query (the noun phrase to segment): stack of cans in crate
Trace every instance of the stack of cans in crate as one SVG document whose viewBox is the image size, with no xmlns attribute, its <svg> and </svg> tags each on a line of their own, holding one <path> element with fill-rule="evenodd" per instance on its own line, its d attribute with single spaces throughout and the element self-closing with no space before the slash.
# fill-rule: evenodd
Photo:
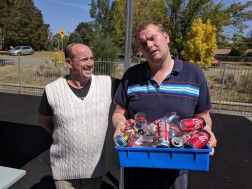
<svg viewBox="0 0 252 189">
<path fill-rule="evenodd" d="M 120 135 L 116 136 L 114 140 L 117 146 L 138 147 L 147 147 L 168 148 L 173 147 L 178 148 L 189 147 L 198 149 L 202 148 L 207 144 L 210 139 L 210 135 L 204 128 L 206 124 L 204 119 L 200 117 L 182 119 L 174 112 L 169 113 L 163 117 L 156 120 L 150 123 L 148 123 L 144 112 L 138 112 L 133 119 L 128 119 L 126 122 L 126 126 Z"/>
</svg>

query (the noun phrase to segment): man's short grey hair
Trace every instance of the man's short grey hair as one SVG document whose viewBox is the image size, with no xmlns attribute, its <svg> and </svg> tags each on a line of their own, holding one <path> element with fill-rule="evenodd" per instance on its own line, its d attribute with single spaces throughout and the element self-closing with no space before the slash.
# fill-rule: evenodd
<svg viewBox="0 0 252 189">
<path fill-rule="evenodd" d="M 72 51 L 73 46 L 80 44 L 85 45 L 81 43 L 71 43 L 69 44 L 68 44 L 64 51 L 65 57 L 65 58 L 69 58 L 70 59 L 74 58 L 74 55 Z"/>
</svg>

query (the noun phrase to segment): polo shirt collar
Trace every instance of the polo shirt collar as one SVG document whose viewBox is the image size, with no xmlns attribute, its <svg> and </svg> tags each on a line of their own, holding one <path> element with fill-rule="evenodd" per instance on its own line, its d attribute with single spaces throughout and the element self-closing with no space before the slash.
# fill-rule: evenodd
<svg viewBox="0 0 252 189">
<path fill-rule="evenodd" d="M 173 75 L 177 75 L 181 72 L 182 68 L 182 60 L 180 60 L 176 59 L 175 61 L 174 59 L 174 65 L 172 71 L 167 77 L 168 78 L 172 76 Z M 153 78 L 153 74 L 150 69 L 147 61 L 146 63 L 146 70 L 145 74 L 148 79 L 152 79 Z"/>
</svg>

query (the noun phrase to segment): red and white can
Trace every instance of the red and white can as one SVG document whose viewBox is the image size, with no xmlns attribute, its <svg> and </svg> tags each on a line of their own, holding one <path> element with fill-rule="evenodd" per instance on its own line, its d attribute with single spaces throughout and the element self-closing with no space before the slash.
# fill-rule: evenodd
<svg viewBox="0 0 252 189">
<path fill-rule="evenodd" d="M 135 121 L 134 119 L 127 119 L 126 122 L 126 126 L 133 127 L 134 127 Z"/>
<path fill-rule="evenodd" d="M 157 129 L 159 122 L 163 121 L 160 119 L 158 119 L 154 121 L 147 125 L 147 130 L 150 135 L 155 135 L 157 133 Z"/>
<path fill-rule="evenodd" d="M 206 123 L 204 119 L 200 117 L 196 117 L 194 118 L 190 118 L 182 119 L 180 122 L 180 127 L 183 132 L 191 132 L 195 130 L 202 129 L 205 127 Z"/>
<path fill-rule="evenodd" d="M 193 132 L 185 133 L 182 135 L 182 139 L 183 139 L 185 143 L 189 143 L 188 142 L 197 131 L 191 131 Z"/>
<path fill-rule="evenodd" d="M 164 147 L 170 147 L 170 137 L 169 128 L 169 124 L 168 124 L 163 120 L 162 120 L 157 123 L 157 138 L 158 140 L 156 148 L 157 147 L 161 148 Z"/>
<path fill-rule="evenodd" d="M 203 129 L 199 129 L 201 130 L 196 131 L 187 141 L 186 143 L 192 147 L 197 149 L 201 149 L 202 148 L 207 144 L 210 139 L 210 133 Z"/>
</svg>

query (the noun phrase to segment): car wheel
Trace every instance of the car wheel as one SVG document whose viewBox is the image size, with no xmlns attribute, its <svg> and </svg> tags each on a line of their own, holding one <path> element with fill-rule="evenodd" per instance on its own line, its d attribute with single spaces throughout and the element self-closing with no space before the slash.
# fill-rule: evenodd
<svg viewBox="0 0 252 189">
<path fill-rule="evenodd" d="M 21 56 L 21 52 L 20 53 L 19 51 L 18 56 Z"/>
</svg>

